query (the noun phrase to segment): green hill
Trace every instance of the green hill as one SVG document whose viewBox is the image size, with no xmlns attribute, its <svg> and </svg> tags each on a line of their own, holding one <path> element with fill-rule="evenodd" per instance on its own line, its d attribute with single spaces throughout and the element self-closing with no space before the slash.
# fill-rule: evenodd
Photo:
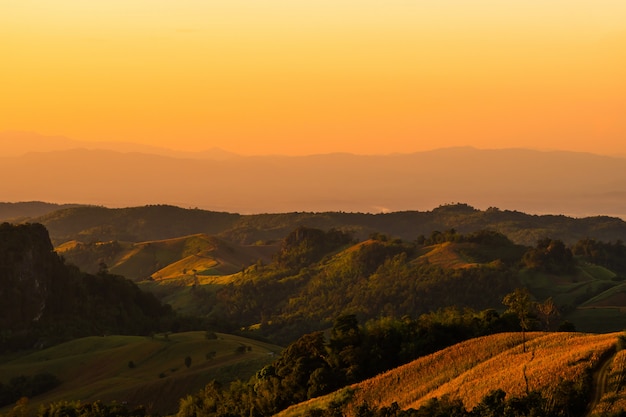
<svg viewBox="0 0 626 417">
<path fill-rule="evenodd" d="M 410 242 L 375 234 L 370 238 L 356 243 L 348 233 L 300 227 L 288 235 L 280 245 L 242 246 L 204 235 L 132 244 L 113 242 L 86 244 L 69 243 L 56 249 L 72 262 L 96 265 L 99 258 L 112 267 L 110 271 L 137 278 L 150 277 L 139 284 L 182 313 L 207 317 L 226 332 L 242 327 L 253 328 L 283 345 L 305 333 L 326 328 L 341 314 L 355 314 L 363 321 L 382 315 L 398 317 L 405 315 L 415 316 L 449 306 L 502 310 L 501 298 L 517 287 L 528 287 L 535 301 L 542 302 L 551 296 L 560 311 L 560 321 L 568 320 L 584 331 L 616 331 L 626 327 L 626 318 L 619 294 L 621 268 L 616 272 L 608 267 L 592 263 L 583 255 L 575 255 L 560 241 L 545 239 L 536 246 L 528 247 L 516 244 L 497 232 L 489 231 L 462 234 L 455 231 L 437 232 Z M 605 256 L 605 263 L 620 257 L 618 252 L 614 257 Z M 612 299 L 600 303 L 601 294 Z"/>
<path fill-rule="evenodd" d="M 221 239 L 203 234 L 196 234 L 189 236 L 153 241 L 135 243 L 114 241 L 87 243 L 71 241 L 57 247 L 56 251 L 69 262 L 88 272 L 96 273 L 105 263 L 111 273 L 118 274 L 134 281 L 151 280 L 158 281 L 178 279 L 197 281 L 198 277 L 231 275 L 260 260 L 267 262 L 277 247 L 269 245 L 243 246 L 229 243 Z"/>
<path fill-rule="evenodd" d="M 204 331 L 164 335 L 159 333 L 153 337 L 125 336 L 90 337 L 79 339 L 29 354 L 0 361 L 0 383 L 7 383 L 11 378 L 23 375 L 35 375 L 46 371 L 54 375 L 62 382 L 57 388 L 29 400 L 35 410 L 39 405 L 66 400 L 95 401 L 126 403 L 130 406 L 145 405 L 151 413 L 166 414 L 177 410 L 179 399 L 188 394 L 199 390 L 213 380 L 225 383 L 238 379 L 246 379 L 272 360 L 281 349 L 277 346 L 231 335 L 217 333 L 208 339 Z M 185 363 L 186 356 L 192 359 L 188 368 Z"/>
</svg>

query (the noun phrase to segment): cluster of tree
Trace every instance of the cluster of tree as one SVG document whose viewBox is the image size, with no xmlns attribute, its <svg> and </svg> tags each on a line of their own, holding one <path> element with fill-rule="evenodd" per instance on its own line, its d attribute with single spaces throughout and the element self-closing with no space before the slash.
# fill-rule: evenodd
<svg viewBox="0 0 626 417">
<path fill-rule="evenodd" d="M 277 265 L 292 270 L 297 270 L 312 263 L 319 261 L 323 256 L 349 243 L 353 240 L 350 234 L 334 229 L 325 232 L 319 229 L 304 227 L 302 226 L 289 233 L 283 241 L 280 251 L 275 257 Z"/>
<path fill-rule="evenodd" d="M 215 383 L 209 384 L 201 393 L 182 399 L 178 416 L 270 416 L 293 404 L 331 392 L 346 385 L 364 380 L 382 372 L 464 340 L 474 337 L 518 328 L 517 318 L 513 315 L 500 315 L 494 310 L 480 311 L 448 309 L 420 316 L 416 321 L 407 317 L 401 319 L 386 318 L 370 321 L 360 327 L 355 315 L 345 315 L 337 318 L 327 340 L 323 332 L 316 332 L 304 335 L 288 346 L 272 364 L 265 367 L 247 382 L 236 382 L 226 389 Z"/>
<path fill-rule="evenodd" d="M 0 407 L 16 403 L 20 398 L 24 397 L 31 398 L 46 392 L 58 386 L 60 383 L 59 379 L 54 375 L 49 373 L 41 373 L 33 376 L 27 376 L 21 375 L 10 379 L 6 384 L 0 383 Z"/>
<path fill-rule="evenodd" d="M 588 238 L 579 241 L 571 247 L 574 255 L 588 262 L 603 266 L 621 274 L 626 274 L 626 247 L 620 239 L 615 242 L 603 242 Z"/>
<path fill-rule="evenodd" d="M 531 269 L 540 270 L 550 273 L 559 274 L 572 272 L 574 270 L 576 263 L 571 249 L 567 247 L 561 240 L 554 240 L 549 238 L 545 238 L 538 241 L 536 247 L 528 250 L 524 255 L 522 261 L 524 266 Z"/>
</svg>

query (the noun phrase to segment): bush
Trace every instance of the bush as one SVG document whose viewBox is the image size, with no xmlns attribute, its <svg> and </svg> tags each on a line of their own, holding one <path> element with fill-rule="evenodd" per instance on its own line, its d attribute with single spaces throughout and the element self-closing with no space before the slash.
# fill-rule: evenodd
<svg viewBox="0 0 626 417">
<path fill-rule="evenodd" d="M 12 378 L 7 385 L 0 384 L 0 407 L 14 403 L 23 397 L 31 398 L 46 392 L 60 385 L 60 380 L 52 374 L 48 373 L 41 373 L 30 377 L 22 375 Z"/>
</svg>

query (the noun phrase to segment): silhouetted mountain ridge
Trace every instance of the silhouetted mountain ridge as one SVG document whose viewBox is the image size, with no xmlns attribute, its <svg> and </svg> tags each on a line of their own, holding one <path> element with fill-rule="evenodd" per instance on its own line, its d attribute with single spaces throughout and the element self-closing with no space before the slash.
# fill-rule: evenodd
<svg viewBox="0 0 626 417">
<path fill-rule="evenodd" d="M 268 213 L 302 211 L 386 212 L 408 210 L 423 210 L 447 203 L 462 201 L 477 207 L 513 208 L 531 213 L 559 213 L 576 216 L 601 215 L 626 216 L 626 162 L 620 158 L 573 152 L 546 152 L 518 149 L 482 150 L 471 148 L 451 148 L 425 152 L 379 156 L 336 154 L 291 157 L 279 156 L 238 157 L 211 161 L 134 152 L 125 153 L 108 150 L 70 150 L 32 153 L 19 156 L 0 158 L 0 176 L 13 179 L 0 184 L 0 192 L 8 202 L 37 200 L 56 202 L 74 201 L 89 204 L 123 207 L 150 204 L 165 204 L 241 213 Z"/>
<path fill-rule="evenodd" d="M 548 237 L 562 240 L 569 244 L 587 237 L 605 241 L 626 240 L 626 222 L 618 218 L 606 216 L 575 218 L 562 215 L 531 215 L 517 211 L 503 210 L 493 207 L 486 210 L 480 210 L 466 204 L 452 204 L 438 207 L 429 211 L 406 211 L 381 214 L 334 212 L 300 212 L 248 215 L 192 209 L 163 205 L 123 208 L 89 207 L 78 207 L 59 210 L 29 221 L 45 224 L 55 245 L 74 240 L 87 243 L 114 240 L 136 242 L 167 239 L 201 233 L 218 236 L 234 243 L 243 245 L 281 240 L 299 225 L 327 230 L 332 228 L 351 231 L 356 238 L 364 239 L 373 233 L 380 233 L 410 241 L 414 240 L 420 235 L 428 235 L 435 231 L 454 229 L 465 234 L 486 229 L 500 232 L 519 244 L 533 245 L 540 239 Z"/>
<path fill-rule="evenodd" d="M 0 202 L 0 222 L 19 222 L 25 219 L 42 216 L 51 212 L 62 209 L 83 206 L 78 204 L 56 204 L 37 201 L 33 201 L 29 202 L 22 202 L 14 203 Z"/>
</svg>

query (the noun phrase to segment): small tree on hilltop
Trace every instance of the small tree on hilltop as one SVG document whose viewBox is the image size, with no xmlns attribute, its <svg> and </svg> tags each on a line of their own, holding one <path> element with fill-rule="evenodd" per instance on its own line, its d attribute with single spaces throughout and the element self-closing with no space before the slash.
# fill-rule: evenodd
<svg viewBox="0 0 626 417">
<path fill-rule="evenodd" d="M 528 289 L 524 288 L 516 288 L 513 292 L 508 294 L 503 298 L 502 303 L 508 307 L 507 311 L 515 314 L 518 318 L 522 330 L 523 352 L 526 352 L 525 343 L 525 333 L 530 327 L 530 313 L 532 305 Z"/>
</svg>

